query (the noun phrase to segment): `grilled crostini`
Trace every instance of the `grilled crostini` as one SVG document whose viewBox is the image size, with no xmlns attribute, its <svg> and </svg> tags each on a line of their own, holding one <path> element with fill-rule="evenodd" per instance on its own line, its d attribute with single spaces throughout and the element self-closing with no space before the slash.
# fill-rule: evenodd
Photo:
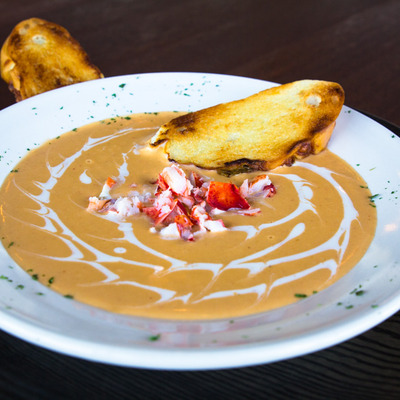
<svg viewBox="0 0 400 400">
<path fill-rule="evenodd" d="M 317 154 L 326 147 L 344 102 L 344 90 L 338 83 L 314 80 L 301 80 L 262 91 L 247 98 L 218 105 L 178 117 L 163 125 L 151 140 L 151 145 L 156 146 L 165 141 L 165 150 L 171 160 L 185 164 L 191 163 L 206 169 L 218 169 L 221 173 L 230 174 L 255 170 L 269 170 L 281 165 L 291 165 L 296 158 L 302 158 L 310 154 Z"/>
<path fill-rule="evenodd" d="M 71 84 L 104 77 L 99 69 L 91 63 L 87 54 L 76 40 L 70 34 L 66 29 L 59 25 L 37 18 L 31 18 L 18 23 L 2 46 L 0 57 L 1 75 L 8 85 L 10 90 L 15 94 L 16 102 L 47 91 Z"/>
</svg>

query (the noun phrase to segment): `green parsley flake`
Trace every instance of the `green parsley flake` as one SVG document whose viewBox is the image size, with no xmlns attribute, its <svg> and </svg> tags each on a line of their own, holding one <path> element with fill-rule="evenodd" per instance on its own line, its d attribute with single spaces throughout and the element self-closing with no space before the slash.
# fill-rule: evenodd
<svg viewBox="0 0 400 400">
<path fill-rule="evenodd" d="M 148 340 L 154 342 L 154 341 L 158 341 L 161 337 L 161 334 L 159 334 L 155 335 L 149 336 Z"/>
</svg>

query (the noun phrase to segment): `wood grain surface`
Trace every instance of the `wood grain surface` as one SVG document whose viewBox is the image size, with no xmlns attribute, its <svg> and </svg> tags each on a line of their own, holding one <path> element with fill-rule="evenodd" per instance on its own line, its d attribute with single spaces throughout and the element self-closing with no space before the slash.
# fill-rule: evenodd
<svg viewBox="0 0 400 400">
<path fill-rule="evenodd" d="M 0 42 L 4 41 L 16 24 L 25 18 L 38 17 L 63 25 L 83 46 L 92 60 L 106 76 L 151 72 L 187 71 L 229 74 L 251 77 L 282 83 L 305 78 L 323 79 L 340 82 L 346 91 L 346 104 L 400 126 L 399 98 L 400 92 L 400 0 L 282 0 L 276 1 L 244 0 L 140 0 L 16 0 L 12 2 L 1 0 L 0 5 Z M 110 366 L 82 360 L 41 349 L 0 331 L 0 399 L 356 399 L 400 399 L 400 312 L 378 326 L 349 341 L 313 354 L 277 363 L 231 370 L 188 372 L 153 371 Z M 13 104 L 14 98 L 4 81 L 0 81 L 0 109 Z"/>
</svg>

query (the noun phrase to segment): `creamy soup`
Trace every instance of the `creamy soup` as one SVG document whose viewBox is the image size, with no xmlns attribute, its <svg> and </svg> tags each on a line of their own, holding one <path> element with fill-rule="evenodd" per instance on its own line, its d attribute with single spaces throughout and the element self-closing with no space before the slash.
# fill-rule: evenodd
<svg viewBox="0 0 400 400">
<path fill-rule="evenodd" d="M 117 220 L 100 213 L 87 212 L 88 199 L 99 194 L 107 177 L 112 176 L 119 181 L 114 193 L 124 195 L 133 190 L 154 191 L 158 173 L 169 164 L 162 148 L 150 148 L 147 143 L 161 124 L 176 116 L 176 113 L 158 113 L 116 118 L 91 124 L 53 139 L 27 154 L 4 182 L 0 194 L 2 223 L 0 229 L 4 246 L 16 262 L 37 280 L 65 296 L 109 311 L 139 316 L 175 319 L 195 319 L 231 317 L 261 312 L 284 306 L 319 292 L 345 275 L 362 257 L 374 236 L 376 221 L 376 212 L 364 180 L 345 162 L 328 150 L 297 162 L 292 167 L 281 167 L 267 173 L 276 188 L 276 194 L 270 198 L 255 199 L 252 207 L 259 207 L 261 212 L 253 216 L 224 212 L 219 215 L 228 229 L 222 232 L 211 232 L 196 236 L 194 241 L 164 238 L 152 229 L 152 222 L 144 213 Z M 207 179 L 241 184 L 245 178 L 251 179 L 261 173 L 242 174 L 229 178 L 190 166 L 180 166 L 187 172 L 195 170 Z"/>
</svg>

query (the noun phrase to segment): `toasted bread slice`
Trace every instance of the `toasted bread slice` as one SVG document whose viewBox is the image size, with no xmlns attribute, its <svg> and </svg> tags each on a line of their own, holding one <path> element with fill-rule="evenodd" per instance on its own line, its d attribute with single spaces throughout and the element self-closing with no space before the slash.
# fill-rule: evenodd
<svg viewBox="0 0 400 400">
<path fill-rule="evenodd" d="M 36 18 L 32 18 L 21 22 L 16 26 L 3 44 L 0 55 L 1 73 L 2 78 L 7 82 L 17 101 L 22 100 L 40 93 L 71 84 L 104 77 L 99 69 L 90 62 L 87 54 L 80 45 L 70 34 L 66 29 L 54 23 Z"/>
<path fill-rule="evenodd" d="M 290 165 L 295 159 L 318 153 L 326 147 L 334 126 L 344 102 L 344 91 L 338 83 L 312 80 L 302 80 L 268 89 L 241 100 L 225 103 L 178 117 L 163 125 L 151 140 L 151 145 L 155 146 L 165 141 L 165 150 L 171 160 L 181 163 L 190 163 L 206 169 L 217 169 L 226 174 L 257 170 L 268 170 L 284 164 Z"/>
</svg>

